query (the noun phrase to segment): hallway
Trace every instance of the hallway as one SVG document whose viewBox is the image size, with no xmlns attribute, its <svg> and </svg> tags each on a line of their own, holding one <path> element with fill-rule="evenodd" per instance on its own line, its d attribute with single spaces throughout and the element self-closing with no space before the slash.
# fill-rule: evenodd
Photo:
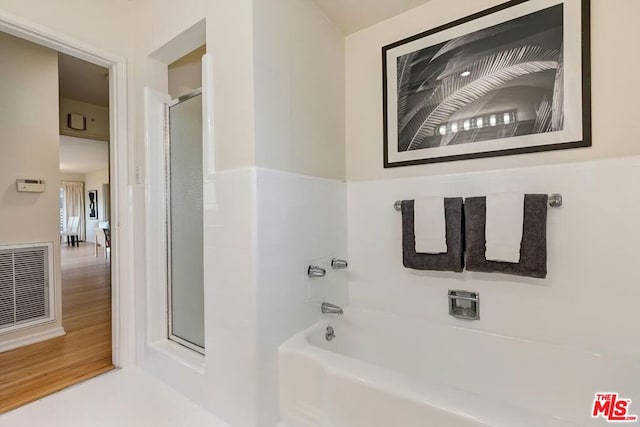
<svg viewBox="0 0 640 427">
<path fill-rule="evenodd" d="M 111 293 L 109 260 L 104 258 L 101 253 L 97 258 L 94 254 L 94 244 L 82 241 L 78 248 L 62 244 L 62 284 L 63 326 L 67 335 L 0 354 L 0 413 L 6 412 L 72 385 L 113 369 L 112 363 L 111 324 Z"/>
</svg>

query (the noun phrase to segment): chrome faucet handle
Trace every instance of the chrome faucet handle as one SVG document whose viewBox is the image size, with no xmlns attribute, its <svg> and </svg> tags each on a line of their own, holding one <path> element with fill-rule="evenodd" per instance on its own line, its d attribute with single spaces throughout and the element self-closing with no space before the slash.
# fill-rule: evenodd
<svg viewBox="0 0 640 427">
<path fill-rule="evenodd" d="M 334 258 L 332 258 L 331 263 L 331 267 L 336 270 L 343 269 L 347 269 L 348 267 L 348 262 L 345 260 Z"/>
<path fill-rule="evenodd" d="M 326 275 L 326 270 L 323 268 L 314 265 L 310 265 L 308 268 L 307 273 L 308 277 L 312 278 L 323 277 Z"/>
</svg>

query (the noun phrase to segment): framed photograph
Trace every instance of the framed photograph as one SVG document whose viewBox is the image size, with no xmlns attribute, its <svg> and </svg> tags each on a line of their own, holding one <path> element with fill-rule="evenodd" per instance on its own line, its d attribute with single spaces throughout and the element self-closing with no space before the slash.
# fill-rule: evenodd
<svg viewBox="0 0 640 427">
<path fill-rule="evenodd" d="M 98 219 L 98 191 L 96 190 L 89 190 L 88 195 L 88 203 L 89 219 L 96 220 Z"/>
<path fill-rule="evenodd" d="M 590 51 L 590 0 L 514 0 L 383 47 L 384 168 L 392 167 L 591 146 Z"/>
</svg>

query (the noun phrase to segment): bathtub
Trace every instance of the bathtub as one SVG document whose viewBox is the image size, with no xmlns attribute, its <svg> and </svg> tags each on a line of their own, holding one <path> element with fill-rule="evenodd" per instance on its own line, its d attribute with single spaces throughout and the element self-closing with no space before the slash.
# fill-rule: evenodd
<svg viewBox="0 0 640 427">
<path fill-rule="evenodd" d="M 595 392 L 619 392 L 621 397 L 634 399 L 630 413 L 640 415 L 640 365 L 637 357 L 598 354 L 568 347 L 498 335 L 469 328 L 466 322 L 447 324 L 374 312 L 347 310 L 344 316 L 328 318 L 289 339 L 279 349 L 279 382 L 282 425 L 289 427 L 424 427 L 521 426 L 544 427 L 608 425 L 602 418 L 592 419 L 591 410 Z M 330 341 L 325 338 L 326 326 L 333 326 L 336 337 Z"/>
</svg>

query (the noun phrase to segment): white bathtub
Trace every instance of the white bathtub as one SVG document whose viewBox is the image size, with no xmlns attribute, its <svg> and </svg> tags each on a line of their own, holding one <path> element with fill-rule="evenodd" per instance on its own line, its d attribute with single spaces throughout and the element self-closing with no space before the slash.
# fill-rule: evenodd
<svg viewBox="0 0 640 427">
<path fill-rule="evenodd" d="M 350 310 L 343 316 L 325 320 L 293 337 L 281 346 L 279 353 L 281 411 L 284 425 L 291 427 L 331 426 L 336 427 L 414 427 L 529 426 L 533 427 L 560 426 L 606 425 L 603 419 L 591 419 L 591 407 L 595 392 L 619 392 L 621 397 L 634 399 L 630 413 L 640 415 L 640 366 L 638 358 L 597 354 L 561 346 L 502 336 L 476 330 L 379 313 Z M 325 328 L 330 325 L 335 329 L 336 338 L 330 341 L 325 340 Z"/>
</svg>

